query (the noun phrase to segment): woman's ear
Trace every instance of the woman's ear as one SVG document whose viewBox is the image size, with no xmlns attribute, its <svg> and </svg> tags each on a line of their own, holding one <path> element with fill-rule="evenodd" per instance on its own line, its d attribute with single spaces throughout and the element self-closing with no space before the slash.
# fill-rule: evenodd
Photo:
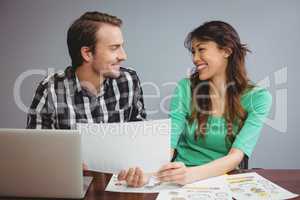
<svg viewBox="0 0 300 200">
<path fill-rule="evenodd" d="M 224 48 L 223 49 L 224 53 L 224 57 L 227 58 L 232 54 L 232 52 L 231 48 L 227 47 L 226 47 Z"/>
<path fill-rule="evenodd" d="M 86 62 L 90 62 L 93 57 L 92 53 L 89 47 L 81 47 L 81 55 L 84 61 Z"/>
</svg>

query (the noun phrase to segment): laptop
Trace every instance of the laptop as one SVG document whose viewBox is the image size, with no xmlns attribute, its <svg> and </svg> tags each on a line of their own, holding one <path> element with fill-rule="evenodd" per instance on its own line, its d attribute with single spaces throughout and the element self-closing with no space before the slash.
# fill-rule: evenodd
<svg viewBox="0 0 300 200">
<path fill-rule="evenodd" d="M 79 130 L 58 130 L 24 129 L 0 129 L 0 197 L 36 197 L 45 198 L 73 198 L 78 199 L 83 198 L 91 181 L 91 177 L 85 177 L 87 180 L 83 180 L 81 150 L 81 138 Z"/>
</svg>

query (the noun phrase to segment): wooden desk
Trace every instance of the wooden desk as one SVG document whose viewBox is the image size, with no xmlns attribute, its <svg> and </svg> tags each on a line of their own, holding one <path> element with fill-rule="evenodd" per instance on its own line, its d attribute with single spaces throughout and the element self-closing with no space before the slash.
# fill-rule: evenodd
<svg viewBox="0 0 300 200">
<path fill-rule="evenodd" d="M 98 173 L 92 172 L 86 172 L 85 175 L 92 176 L 94 177 L 94 179 L 88 190 L 85 200 L 143 200 L 155 200 L 158 194 L 148 194 L 128 193 L 106 192 L 104 190 L 110 179 L 111 175 L 107 174 Z M 278 170 L 260 169 L 258 170 L 244 170 L 241 172 L 256 172 L 271 181 L 292 192 L 300 195 L 300 170 Z M 300 200 L 300 197 L 292 199 L 295 200 Z"/>
<path fill-rule="evenodd" d="M 94 177 L 93 181 L 90 186 L 84 200 L 155 200 L 158 194 L 156 193 L 151 194 L 131 193 L 104 192 L 106 186 L 111 178 L 111 174 L 106 174 L 94 172 L 85 172 L 84 174 L 87 176 L 92 176 Z M 258 170 L 244 170 L 240 172 L 256 172 L 271 181 L 292 192 L 300 195 L 300 170 L 278 170 L 260 169 Z M 0 200 L 29 200 L 32 198 L 0 198 Z M 292 199 L 295 200 L 300 200 L 300 197 Z M 239 173 L 238 171 L 233 173 Z M 34 200 L 40 200 L 39 198 Z M 44 199 L 47 200 L 51 200 L 51 199 Z M 59 199 L 52 199 L 55 200 Z"/>
</svg>

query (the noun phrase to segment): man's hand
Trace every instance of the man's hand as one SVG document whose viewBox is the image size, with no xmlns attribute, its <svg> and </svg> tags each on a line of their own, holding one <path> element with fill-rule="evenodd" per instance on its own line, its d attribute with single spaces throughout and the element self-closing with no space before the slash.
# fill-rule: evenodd
<svg viewBox="0 0 300 200">
<path fill-rule="evenodd" d="M 88 169 L 88 168 L 87 164 L 83 163 L 82 164 L 83 171 L 87 171 Z"/>
<path fill-rule="evenodd" d="M 118 180 L 120 181 L 124 180 L 126 181 L 128 186 L 135 187 L 141 187 L 145 185 L 148 181 L 149 179 L 149 175 L 144 174 L 142 170 L 140 168 L 136 167 L 137 168 L 130 168 L 130 169 L 126 171 L 127 170 L 121 170 L 118 175 Z"/>
</svg>

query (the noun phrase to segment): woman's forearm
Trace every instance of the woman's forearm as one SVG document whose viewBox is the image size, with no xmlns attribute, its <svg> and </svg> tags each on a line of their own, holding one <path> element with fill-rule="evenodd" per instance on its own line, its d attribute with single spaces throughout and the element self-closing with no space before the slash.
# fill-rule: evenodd
<svg viewBox="0 0 300 200">
<path fill-rule="evenodd" d="M 211 162 L 200 166 L 192 167 L 190 168 L 191 174 L 194 178 L 191 179 L 191 181 L 201 180 L 207 178 L 216 176 L 223 175 L 230 171 L 234 170 L 239 164 L 242 160 L 244 155 L 243 152 L 237 149 L 231 149 L 231 150 L 228 155 Z"/>
</svg>

